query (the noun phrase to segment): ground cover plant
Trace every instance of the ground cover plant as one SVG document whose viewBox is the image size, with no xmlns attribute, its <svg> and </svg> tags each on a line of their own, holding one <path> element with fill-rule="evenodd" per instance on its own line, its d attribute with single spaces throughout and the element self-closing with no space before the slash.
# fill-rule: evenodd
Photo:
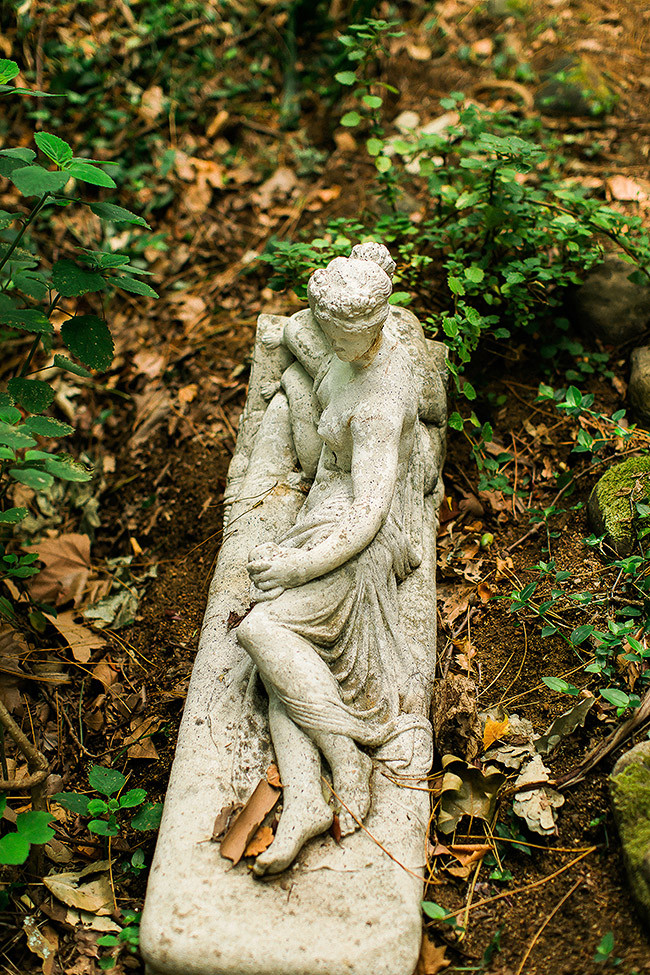
<svg viewBox="0 0 650 975">
<path fill-rule="evenodd" d="M 449 695 L 465 685 L 475 702 L 459 735 L 453 720 L 437 730 L 440 753 L 455 757 L 432 778 L 438 825 L 431 835 L 421 971 L 546 972 L 644 971 L 648 952 L 626 886 L 606 789 L 608 735 L 626 725 L 639 741 L 647 691 L 648 497 L 633 497 L 638 537 L 631 555 L 618 558 L 588 524 L 586 509 L 592 486 L 613 460 L 644 455 L 649 437 L 626 403 L 627 353 L 580 330 L 567 295 L 606 252 L 624 255 L 640 283 L 647 274 L 649 178 L 645 134 L 644 4 L 440 2 L 433 4 L 157 4 L 35 3 L 3 10 L 2 228 L 1 367 L 3 458 L 0 696 L 13 725 L 2 750 L 2 778 L 13 783 L 1 813 L 0 859 L 4 862 L 0 956 L 10 972 L 143 971 L 137 950 L 139 909 L 220 530 L 221 497 L 245 390 L 254 322 L 259 311 L 290 312 L 300 306 L 309 270 L 367 236 L 385 240 L 398 258 L 396 301 L 408 304 L 453 349 L 452 419 L 439 544 L 439 686 Z M 464 796 L 453 791 L 446 770 L 465 781 Z M 467 796 L 485 816 L 462 817 Z M 74 917 L 81 899 L 88 926 Z"/>
</svg>

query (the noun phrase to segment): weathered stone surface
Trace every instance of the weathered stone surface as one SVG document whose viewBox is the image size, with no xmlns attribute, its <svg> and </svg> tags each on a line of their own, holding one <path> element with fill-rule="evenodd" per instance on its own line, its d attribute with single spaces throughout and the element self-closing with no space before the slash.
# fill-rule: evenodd
<svg viewBox="0 0 650 975">
<path fill-rule="evenodd" d="M 610 777 L 610 793 L 615 817 L 621 841 L 630 888 L 636 902 L 638 910 L 647 928 L 650 929 L 650 741 L 644 741 L 632 748 L 618 760 Z"/>
<path fill-rule="evenodd" d="M 388 580 L 388 595 L 395 594 L 402 655 L 398 710 L 385 727 L 372 725 L 370 809 L 361 813 L 363 825 L 337 843 L 327 832 L 301 841 L 287 868 L 270 859 L 288 811 L 301 805 L 290 780 L 300 768 L 300 729 L 314 729 L 313 743 L 326 755 L 327 715 L 321 720 L 316 696 L 313 717 L 285 689 L 286 670 L 266 669 L 265 657 L 254 657 L 248 646 L 265 640 L 264 630 L 251 622 L 266 607 L 290 606 L 302 583 L 282 575 L 286 562 L 282 545 L 321 503 L 310 494 L 316 453 L 309 421 L 309 385 L 282 343 L 283 335 L 301 364 L 309 354 L 302 342 L 315 339 L 305 311 L 286 322 L 270 315 L 260 318 L 249 393 L 227 488 L 228 516 L 181 728 L 141 925 L 141 944 L 149 975 L 412 975 L 422 941 L 420 904 L 429 801 L 427 792 L 410 787 L 430 771 L 433 738 L 427 719 L 435 658 L 435 540 L 440 468 L 444 450 L 444 349 L 426 340 L 416 319 L 407 311 L 393 307 L 384 326 L 389 341 L 379 346 L 372 337 L 363 361 L 382 363 L 378 350 L 408 349 L 416 369 L 407 368 L 420 398 L 417 454 L 403 453 L 400 463 L 408 473 L 408 493 L 393 496 L 390 513 L 419 490 L 417 556 L 397 587 Z M 231 866 L 211 839 L 214 821 L 223 808 L 249 797 L 275 756 L 284 784 L 283 808 L 273 845 L 254 861 Z M 312 483 L 326 495 L 332 476 L 345 487 L 350 474 L 336 454 L 344 450 L 347 433 L 329 432 L 326 400 L 315 406 L 319 436 L 336 447 Z M 278 732 L 277 711 L 269 728 L 269 711 L 279 700 L 294 725 L 291 750 Z M 323 329 L 342 363 L 353 340 L 324 318 Z M 386 444 L 390 444 L 390 423 L 402 406 L 387 391 L 382 410 L 387 410 Z M 339 737 L 363 742 L 362 713 Z M 396 522 L 380 544 L 395 545 L 406 529 Z M 316 781 L 321 798 L 332 799 L 327 773 Z M 353 716 L 356 697 L 366 692 L 360 683 L 341 713 Z M 318 751 L 312 746 L 305 761 L 319 763 Z M 384 255 L 374 251 L 363 259 L 380 263 Z M 377 401 L 361 433 L 371 430 Z M 381 576 L 373 584 L 378 599 L 382 599 Z M 292 423 L 293 439 L 278 435 Z M 270 570 L 259 565 L 268 550 Z M 249 615 L 251 591 L 258 604 Z M 368 481 L 386 476 L 369 470 Z M 389 450 L 381 463 L 390 471 Z M 251 656 L 263 674 L 265 692 Z M 345 506 L 336 519 L 344 524 Z M 339 390 L 349 396 L 347 380 Z"/>
<path fill-rule="evenodd" d="M 632 458 L 610 468 L 599 480 L 592 491 L 588 504 L 588 512 L 591 524 L 597 535 L 605 534 L 607 543 L 613 547 L 620 557 L 624 557 L 632 551 L 636 537 L 636 531 L 646 519 L 639 519 L 636 509 L 636 503 L 648 497 L 650 490 L 650 454 Z"/>
<path fill-rule="evenodd" d="M 585 334 L 590 334 L 608 344 L 618 346 L 642 335 L 650 325 L 650 287 L 629 282 L 629 276 L 634 270 L 633 266 L 612 255 L 588 273 L 584 283 L 576 291 L 573 298 L 573 314 L 577 325 Z"/>
<path fill-rule="evenodd" d="M 650 346 L 645 346 L 634 349 L 631 355 L 631 371 L 628 389 L 628 399 L 637 417 L 642 421 L 646 423 L 650 422 Z"/>
</svg>

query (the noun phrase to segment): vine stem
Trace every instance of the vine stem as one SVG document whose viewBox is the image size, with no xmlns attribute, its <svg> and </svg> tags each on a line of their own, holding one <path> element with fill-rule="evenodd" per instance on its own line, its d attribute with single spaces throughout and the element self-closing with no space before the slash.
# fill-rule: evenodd
<svg viewBox="0 0 650 975">
<path fill-rule="evenodd" d="M 27 229 L 42 209 L 46 203 L 50 194 L 46 193 L 41 198 L 22 225 L 21 229 L 9 248 L 7 252 L 0 261 L 0 272 L 4 267 L 9 259 L 23 237 Z"/>
</svg>

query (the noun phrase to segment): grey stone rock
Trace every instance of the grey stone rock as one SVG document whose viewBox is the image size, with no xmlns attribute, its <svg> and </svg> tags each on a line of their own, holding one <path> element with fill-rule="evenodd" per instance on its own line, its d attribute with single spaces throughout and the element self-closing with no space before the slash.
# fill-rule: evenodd
<svg viewBox="0 0 650 975">
<path fill-rule="evenodd" d="M 618 760 L 610 777 L 610 794 L 615 818 L 621 841 L 625 865 L 631 891 L 646 928 L 650 931 L 650 741 L 644 741 L 632 748 Z"/>
<path fill-rule="evenodd" d="M 650 287 L 635 284 L 627 279 L 635 268 L 617 257 L 612 256 L 589 272 L 584 283 L 576 291 L 573 297 L 573 314 L 577 325 L 585 333 L 600 339 L 607 344 L 618 346 L 642 335 L 650 325 Z"/>
<path fill-rule="evenodd" d="M 638 419 L 646 423 L 650 423 L 650 346 L 643 346 L 634 349 L 631 355 L 631 370 L 628 388 L 628 399 Z"/>
</svg>

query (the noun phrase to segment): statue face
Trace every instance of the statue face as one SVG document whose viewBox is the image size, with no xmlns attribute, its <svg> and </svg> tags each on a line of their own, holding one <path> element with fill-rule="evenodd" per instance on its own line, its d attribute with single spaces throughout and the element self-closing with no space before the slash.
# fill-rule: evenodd
<svg viewBox="0 0 650 975">
<path fill-rule="evenodd" d="M 318 312 L 318 307 L 315 307 L 315 318 L 321 328 L 337 357 L 344 362 L 354 362 L 364 358 L 376 343 L 381 333 L 383 325 L 381 324 L 374 327 L 351 330 L 344 320 L 337 320 L 333 315 L 321 316 Z"/>
</svg>

